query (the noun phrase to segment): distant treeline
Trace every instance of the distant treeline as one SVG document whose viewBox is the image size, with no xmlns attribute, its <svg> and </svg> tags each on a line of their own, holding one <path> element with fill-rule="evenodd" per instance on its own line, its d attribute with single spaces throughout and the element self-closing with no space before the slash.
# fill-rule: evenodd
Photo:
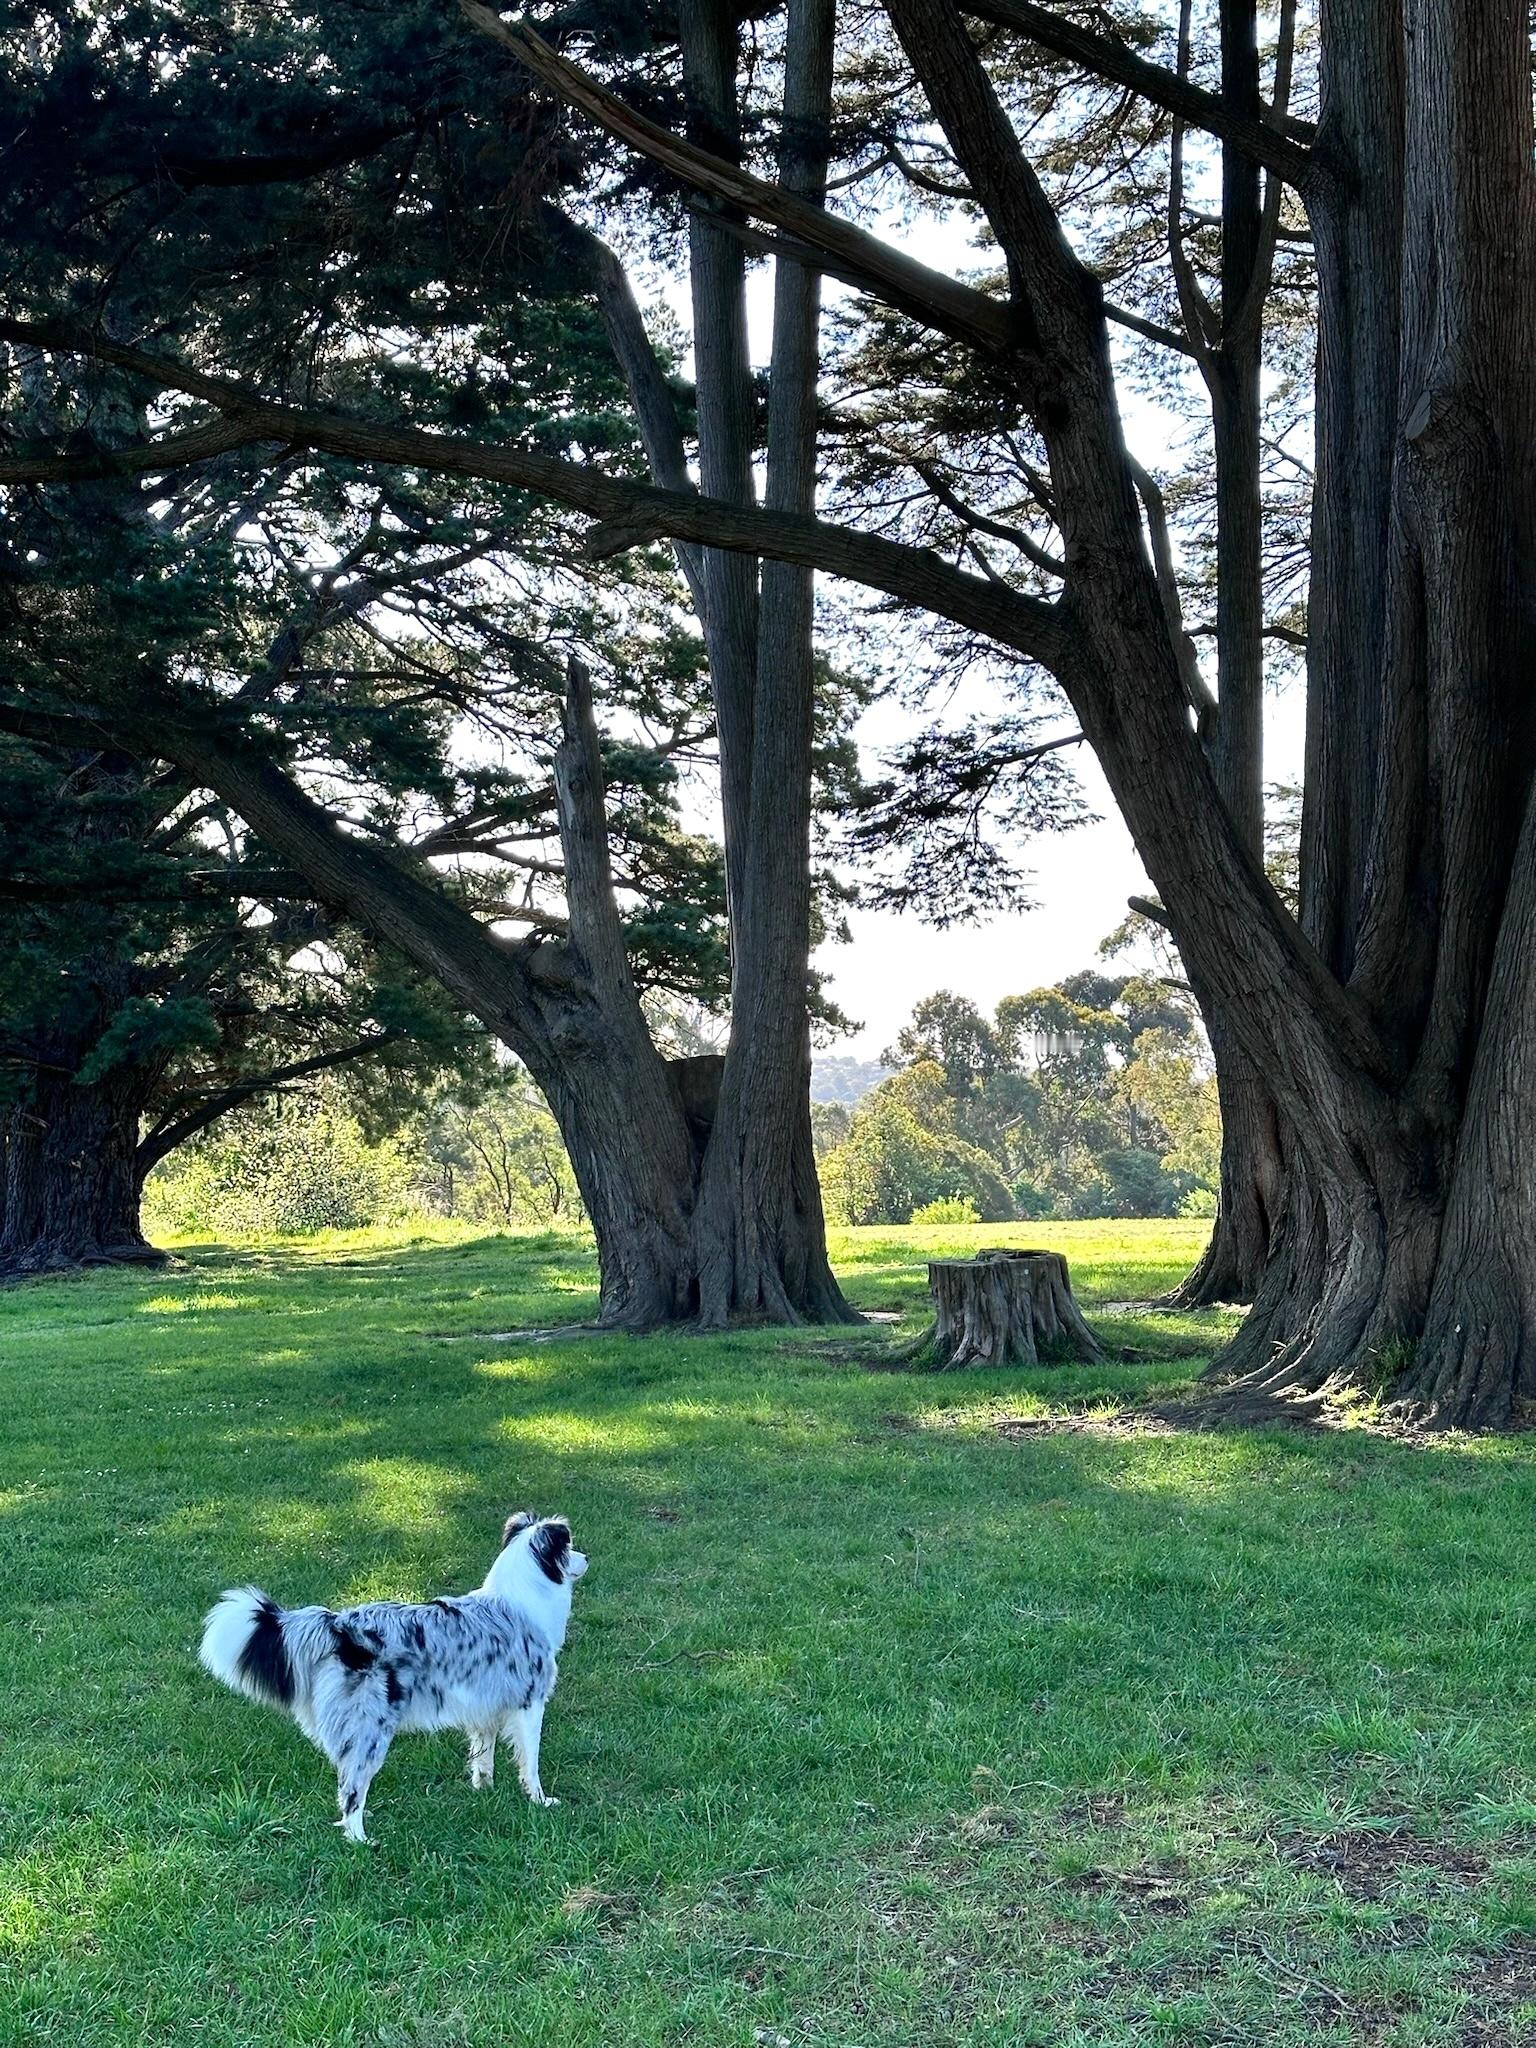
<svg viewBox="0 0 1536 2048">
<path fill-rule="evenodd" d="M 1188 995 L 1164 978 L 1089 971 L 999 1004 L 990 1019 L 965 998 L 942 991 L 922 1001 L 886 1058 L 888 1074 L 855 1103 L 819 1098 L 812 1117 L 828 1216 L 849 1223 L 1062 1217 L 1206 1215 L 1213 1213 L 1219 1174 L 1220 1122 L 1208 1049 Z"/>
</svg>

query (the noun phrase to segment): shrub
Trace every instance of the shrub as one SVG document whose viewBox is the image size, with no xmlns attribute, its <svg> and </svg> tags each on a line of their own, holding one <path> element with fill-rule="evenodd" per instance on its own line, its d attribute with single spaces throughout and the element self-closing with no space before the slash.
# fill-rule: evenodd
<svg viewBox="0 0 1536 2048">
<path fill-rule="evenodd" d="M 969 1197 L 950 1196 L 939 1198 L 923 1204 L 913 1210 L 910 1220 L 915 1224 L 961 1225 L 978 1223 L 982 1220 L 974 1202 Z"/>
<path fill-rule="evenodd" d="M 152 1178 L 146 1190 L 147 1208 L 160 1227 L 182 1232 L 291 1235 L 330 1229 L 350 1229 L 397 1218 L 409 1207 L 409 1166 L 393 1142 L 370 1146 L 355 1118 L 316 1095 L 292 1097 L 274 1115 L 270 1105 L 227 1118 L 209 1137 L 172 1156 Z"/>
<path fill-rule="evenodd" d="M 981 1221 L 1012 1221 L 1015 1209 L 1008 1189 L 988 1155 L 954 1135 L 925 1128 L 898 1094 L 885 1083 L 854 1116 L 847 1139 L 827 1154 L 821 1164 L 822 1189 L 830 1219 L 846 1223 L 902 1223 L 927 1204 L 952 1199 L 966 1201 Z"/>
</svg>

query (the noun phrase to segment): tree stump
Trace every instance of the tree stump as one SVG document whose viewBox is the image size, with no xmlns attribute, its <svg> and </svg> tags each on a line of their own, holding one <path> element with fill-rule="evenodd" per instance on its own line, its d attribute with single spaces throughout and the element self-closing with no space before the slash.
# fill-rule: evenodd
<svg viewBox="0 0 1536 2048">
<path fill-rule="evenodd" d="M 1083 1319 L 1072 1294 L 1067 1262 L 1060 1254 L 1044 1250 L 985 1251 L 973 1259 L 929 1262 L 929 1283 L 936 1310 L 934 1322 L 906 1355 L 937 1370 L 1090 1362 L 1100 1357 L 1100 1348 Z"/>
</svg>

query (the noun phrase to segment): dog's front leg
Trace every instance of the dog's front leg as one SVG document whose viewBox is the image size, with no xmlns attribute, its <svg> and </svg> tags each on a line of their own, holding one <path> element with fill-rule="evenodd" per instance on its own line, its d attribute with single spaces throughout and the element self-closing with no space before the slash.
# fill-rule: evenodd
<svg viewBox="0 0 1536 2048">
<path fill-rule="evenodd" d="M 473 1789 L 489 1788 L 493 1782 L 497 1731 L 494 1727 L 489 1729 L 470 1729 L 469 1734 L 468 1758 L 470 1780 Z"/>
<path fill-rule="evenodd" d="M 539 1753 L 545 1704 L 541 1701 L 514 1713 L 505 1727 L 513 1742 L 521 1784 L 528 1797 L 534 1804 L 547 1807 L 558 1805 L 558 1800 L 545 1794 L 541 1785 L 539 1773 Z"/>
</svg>

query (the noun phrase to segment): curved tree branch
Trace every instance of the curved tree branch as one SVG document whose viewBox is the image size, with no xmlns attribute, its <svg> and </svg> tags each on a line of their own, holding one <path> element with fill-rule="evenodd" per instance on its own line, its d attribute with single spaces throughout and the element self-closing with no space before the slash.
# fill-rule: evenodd
<svg viewBox="0 0 1536 2048">
<path fill-rule="evenodd" d="M 1010 349 L 1017 339 L 1009 307 L 989 295 L 920 264 L 865 231 L 781 187 L 757 178 L 647 119 L 525 27 L 509 25 L 479 0 L 458 0 L 470 25 L 507 49 L 537 79 L 639 153 L 678 176 L 689 188 L 736 206 L 800 239 L 842 266 L 838 273 L 926 324 L 991 351 Z"/>
<path fill-rule="evenodd" d="M 62 322 L 34 323 L 0 320 L 0 337 L 60 352 L 88 355 L 213 405 L 226 415 L 223 446 L 262 441 L 310 448 L 360 461 L 396 464 L 505 483 L 552 499 L 600 522 L 591 539 L 596 552 L 668 538 L 812 567 L 850 580 L 989 636 L 1060 675 L 1073 664 L 1073 639 L 1057 607 L 955 568 L 934 553 L 805 515 L 732 505 L 699 496 L 628 482 L 598 469 L 521 450 L 491 448 L 462 437 L 379 425 L 325 410 L 276 404 L 233 383 Z M 39 480 L 83 479 L 102 475 L 104 461 L 119 475 L 122 456 L 0 459 L 0 484 Z M 150 450 L 138 450 L 140 470 L 160 466 Z"/>
<path fill-rule="evenodd" d="M 372 1054 L 386 1046 L 404 1041 L 408 1034 L 395 1030 L 379 1032 L 364 1040 L 272 1070 L 262 1076 L 216 1091 L 184 1114 L 169 1121 L 163 1120 L 144 1135 L 134 1157 L 140 1173 L 146 1173 L 159 1161 L 233 1109 L 255 1097 Z"/>
</svg>

